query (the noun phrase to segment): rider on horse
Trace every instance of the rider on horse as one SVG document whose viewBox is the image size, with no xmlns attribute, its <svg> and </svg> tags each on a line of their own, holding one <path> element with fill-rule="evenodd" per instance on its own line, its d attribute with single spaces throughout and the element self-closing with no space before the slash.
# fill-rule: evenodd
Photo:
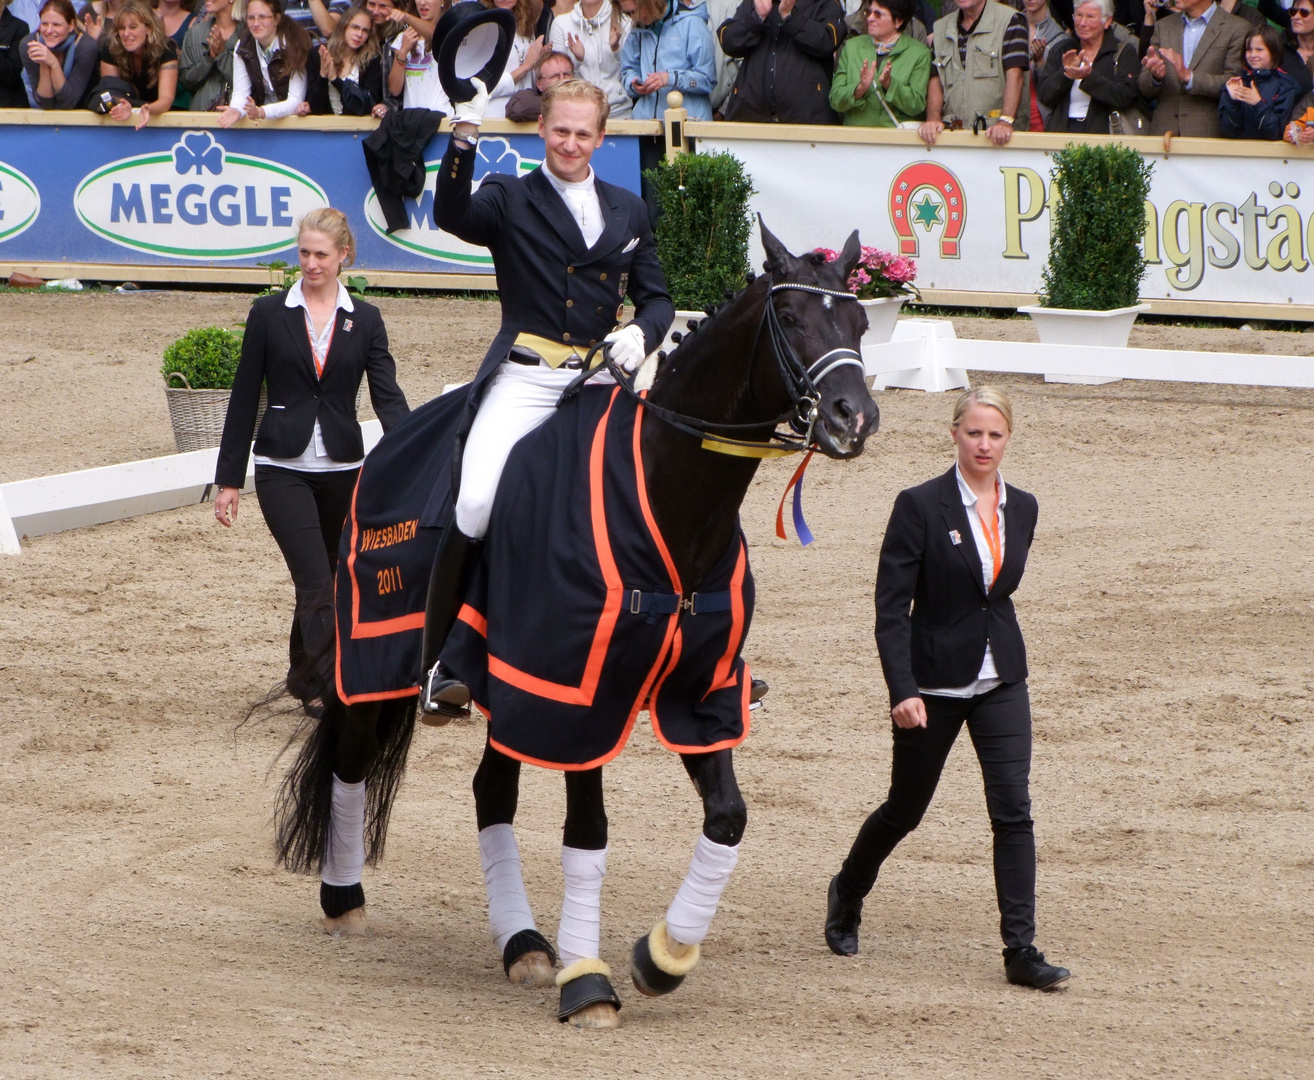
<svg viewBox="0 0 1314 1080">
<path fill-rule="evenodd" d="M 522 177 L 489 174 L 472 195 L 478 129 L 490 95 L 482 83 L 471 79 L 478 92 L 472 100 L 455 105 L 453 133 L 439 171 L 434 217 L 440 228 L 492 252 L 502 304 L 502 324 L 475 377 L 455 457 L 460 476 L 453 514 L 436 554 L 427 597 L 422 666 L 421 708 L 440 723 L 469 711 L 470 690 L 436 661 L 458 612 L 475 542 L 485 536 L 499 479 L 514 444 L 550 417 L 562 392 L 579 373 L 586 352 L 601 341 L 610 342 L 610 357 L 630 373 L 661 343 L 675 315 L 658 260 L 644 203 L 634 193 L 596 179 L 589 160 L 602 142 L 609 109 L 605 94 L 582 80 L 560 84 L 545 93 L 538 132 L 545 142 L 545 165 Z M 616 330 L 617 316 L 627 290 L 635 306 L 634 321 Z M 610 379 L 601 372 L 594 382 Z"/>
</svg>

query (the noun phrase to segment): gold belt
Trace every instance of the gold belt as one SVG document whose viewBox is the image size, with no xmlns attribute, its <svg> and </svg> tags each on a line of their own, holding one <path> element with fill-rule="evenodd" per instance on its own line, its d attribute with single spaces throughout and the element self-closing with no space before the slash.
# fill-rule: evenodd
<svg viewBox="0 0 1314 1080">
<path fill-rule="evenodd" d="M 551 368 L 558 368 L 572 360 L 582 361 L 584 357 L 576 346 L 566 343 L 556 341 L 526 332 L 521 332 L 517 336 L 513 344 L 538 354 Z M 595 364 L 600 361 L 601 352 L 595 359 Z"/>
</svg>

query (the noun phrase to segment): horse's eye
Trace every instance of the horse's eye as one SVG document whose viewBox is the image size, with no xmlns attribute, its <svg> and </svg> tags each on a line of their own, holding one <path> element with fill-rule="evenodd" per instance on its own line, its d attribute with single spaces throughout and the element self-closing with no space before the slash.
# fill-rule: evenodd
<svg viewBox="0 0 1314 1080">
<path fill-rule="evenodd" d="M 780 322 L 785 326 L 791 326 L 796 325 L 797 320 L 789 313 L 783 313 L 780 317 Z"/>
</svg>

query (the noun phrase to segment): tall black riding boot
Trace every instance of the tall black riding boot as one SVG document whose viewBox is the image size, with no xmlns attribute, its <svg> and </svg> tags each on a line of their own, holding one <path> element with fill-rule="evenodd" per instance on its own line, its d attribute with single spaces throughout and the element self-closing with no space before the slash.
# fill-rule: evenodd
<svg viewBox="0 0 1314 1080">
<path fill-rule="evenodd" d="M 424 722 L 435 725 L 446 724 L 451 718 L 469 715 L 469 689 L 438 662 L 438 657 L 459 612 L 470 569 L 478 550 L 479 543 L 464 535 L 452 520 L 445 529 L 437 550 L 428 588 L 422 651 L 422 681 L 420 703 Z"/>
</svg>

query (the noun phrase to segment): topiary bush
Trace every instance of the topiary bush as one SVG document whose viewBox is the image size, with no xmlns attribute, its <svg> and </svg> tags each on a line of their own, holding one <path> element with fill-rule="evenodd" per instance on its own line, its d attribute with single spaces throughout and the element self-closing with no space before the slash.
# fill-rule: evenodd
<svg viewBox="0 0 1314 1080">
<path fill-rule="evenodd" d="M 725 291 L 742 287 L 748 267 L 748 242 L 751 225 L 748 203 L 754 189 L 741 161 L 731 154 L 686 153 L 643 173 L 656 190 L 660 213 L 654 233 L 657 251 L 676 309 L 701 310 L 722 301 Z"/>
<path fill-rule="evenodd" d="M 241 336 L 227 329 L 213 326 L 191 330 L 166 348 L 161 371 L 169 385 L 176 385 L 176 380 L 170 381 L 170 374 L 182 373 L 191 389 L 232 389 L 241 351 Z"/>
<path fill-rule="evenodd" d="M 1135 149 L 1112 144 L 1069 146 L 1055 153 L 1051 179 L 1057 190 L 1057 206 L 1051 217 L 1049 259 L 1043 274 L 1041 306 L 1083 310 L 1108 310 L 1137 304 L 1140 284 L 1145 272 L 1145 261 L 1140 246 L 1145 226 L 1144 204 L 1148 196 L 1152 168 Z"/>
</svg>

